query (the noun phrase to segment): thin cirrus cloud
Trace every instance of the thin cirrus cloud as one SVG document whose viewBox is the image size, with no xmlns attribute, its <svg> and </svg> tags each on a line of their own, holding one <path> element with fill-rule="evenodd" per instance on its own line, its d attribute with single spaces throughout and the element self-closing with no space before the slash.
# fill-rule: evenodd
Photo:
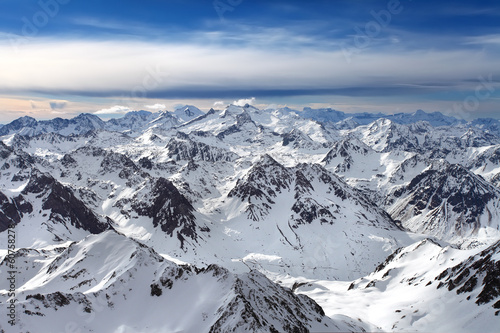
<svg viewBox="0 0 500 333">
<path fill-rule="evenodd" d="M 126 35 L 146 36 L 157 35 L 161 35 L 163 31 L 160 28 L 151 26 L 143 22 L 128 20 L 126 21 L 112 20 L 108 18 L 84 17 L 74 17 L 67 20 L 72 25 L 86 29 L 94 29 L 99 32 L 110 32 L 114 34 L 121 35 L 119 34 Z"/>
<path fill-rule="evenodd" d="M 480 45 L 484 46 L 493 45 L 500 45 L 500 34 L 489 34 L 491 35 L 476 36 L 467 38 L 464 44 L 475 45 Z"/>
<path fill-rule="evenodd" d="M 0 51 L 4 56 L 0 65 L 2 76 L 0 91 L 50 94 L 63 93 L 83 96 L 116 97 L 135 99 L 149 97 L 178 97 L 205 98 L 209 95 L 215 98 L 235 97 L 239 94 L 254 96 L 253 91 L 269 96 L 292 94 L 318 94 L 361 95 L 370 88 L 400 93 L 403 85 L 406 92 L 422 93 L 422 88 L 441 91 L 447 87 L 455 89 L 474 89 L 472 80 L 489 75 L 500 78 L 498 58 L 494 53 L 478 52 L 473 49 L 443 50 L 402 50 L 393 53 L 381 52 L 369 49 L 346 55 L 342 49 L 324 50 L 312 48 L 290 51 L 279 49 L 262 49 L 249 46 L 235 48 L 212 45 L 107 40 L 62 41 L 52 40 L 34 40 L 15 53 L 5 44 L 0 45 Z"/>
</svg>

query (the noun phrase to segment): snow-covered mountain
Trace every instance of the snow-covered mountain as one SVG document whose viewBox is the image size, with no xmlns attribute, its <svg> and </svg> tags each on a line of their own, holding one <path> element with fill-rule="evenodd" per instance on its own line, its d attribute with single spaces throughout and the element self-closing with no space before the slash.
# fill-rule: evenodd
<svg viewBox="0 0 500 333">
<path fill-rule="evenodd" d="M 1 167 L 0 176 L 2 180 L 0 187 L 1 212 L 0 219 L 0 230 L 5 231 L 9 224 L 15 223 L 19 232 L 18 243 L 24 246 L 46 242 L 51 243 L 59 241 L 77 240 L 89 233 L 97 234 L 109 228 L 109 218 L 97 214 L 83 203 L 75 194 L 72 189 L 53 178 L 50 174 L 42 172 L 36 168 L 34 158 L 23 152 L 18 153 L 0 142 L 0 161 Z"/>
<path fill-rule="evenodd" d="M 26 116 L 18 119 L 0 128 L 0 135 L 6 135 L 14 133 L 31 136 L 43 133 L 56 133 L 64 135 L 77 134 L 82 134 L 91 130 L 103 129 L 105 126 L 105 122 L 95 115 L 91 114 L 80 114 L 79 116 L 69 119 L 56 118 L 52 120 L 38 121 L 36 119 Z"/>
<path fill-rule="evenodd" d="M 500 292 L 498 275 L 500 266 L 499 243 L 495 243 L 481 251 L 475 250 L 461 250 L 438 243 L 429 239 L 425 239 L 410 246 L 398 249 L 370 274 L 353 281 L 337 282 L 318 280 L 300 280 L 293 282 L 298 287 L 297 291 L 314 299 L 324 308 L 327 316 L 340 312 L 352 316 L 359 316 L 375 323 L 385 332 L 411 332 L 497 332 L 500 303 Z"/>
<path fill-rule="evenodd" d="M 174 331 L 199 332 L 267 331 L 272 332 L 338 332 L 367 330 L 368 324 L 343 316 L 329 318 L 313 300 L 274 283 L 257 271 L 236 275 L 214 264 L 204 268 L 176 264 L 164 258 L 152 249 L 113 231 L 108 231 L 99 235 L 87 237 L 68 246 L 40 251 L 19 249 L 14 255 L 23 273 L 18 281 L 19 317 L 16 323 L 18 331 L 55 332 L 63 331 L 72 323 L 83 331 L 118 332 L 170 332 Z M 1 289 L 9 288 L 5 279 L 0 284 Z M 6 302 L 7 296 L 2 294 L 2 304 Z M 0 266 L 6 269 L 5 260 Z"/>
<path fill-rule="evenodd" d="M 178 108 L 175 112 L 162 111 L 154 113 L 142 110 L 129 112 L 120 118 L 114 118 L 104 121 L 94 114 L 82 114 L 71 119 L 56 118 L 51 120 L 46 120 L 38 121 L 31 117 L 26 116 L 15 120 L 10 123 L 0 127 L 0 136 L 12 134 L 16 133 L 25 136 L 34 136 L 45 133 L 55 133 L 63 135 L 75 135 L 84 134 L 89 131 L 102 130 L 136 133 L 152 127 L 169 128 L 186 122 L 204 114 L 201 110 L 193 106 L 186 106 Z"/>
<path fill-rule="evenodd" d="M 470 159 L 464 163 L 467 167 L 475 173 L 478 174 L 498 187 L 500 187 L 500 145 L 493 146 L 487 147 L 478 151 L 477 155 Z"/>
<path fill-rule="evenodd" d="M 259 109 L 249 104 L 204 112 L 189 104 L 171 111 L 136 111 L 105 121 L 90 113 L 70 119 L 36 120 L 27 116 L 0 127 L 0 236 L 7 236 L 9 226 L 15 225 L 17 276 L 17 326 L 0 326 L 3 331 L 64 331 L 68 323 L 86 331 L 162 332 L 291 331 L 479 331 L 484 320 L 486 330 L 494 331 L 499 299 L 497 275 L 500 234 L 500 143 L 497 120 L 483 119 L 466 122 L 439 113 L 387 114 L 348 114 L 330 109 Z M 8 269 L 7 246 L 0 247 L 0 270 Z M 9 300 L 7 279 L 0 282 L 1 304 Z"/>
<path fill-rule="evenodd" d="M 443 161 L 434 163 L 417 176 L 406 186 L 397 187 L 387 198 L 388 211 L 393 218 L 402 221 L 403 226 L 412 231 L 434 236 L 442 240 L 466 242 L 496 239 L 500 238 L 500 190 L 480 177 L 474 174 L 461 165 L 448 163 Z"/>
<path fill-rule="evenodd" d="M 489 118 L 479 118 L 468 122 L 464 120 L 442 114 L 441 112 L 433 112 L 429 113 L 422 110 L 418 110 L 413 113 L 398 113 L 394 114 L 372 113 L 347 113 L 329 108 L 313 109 L 309 107 L 305 107 L 300 113 L 302 117 L 322 122 L 330 122 L 344 124 L 349 123 L 358 126 L 363 125 L 367 125 L 381 118 L 387 119 L 395 123 L 407 125 L 419 122 L 426 122 L 435 127 L 450 126 L 465 125 L 468 127 L 474 127 L 498 136 L 500 133 L 500 120 Z"/>
</svg>

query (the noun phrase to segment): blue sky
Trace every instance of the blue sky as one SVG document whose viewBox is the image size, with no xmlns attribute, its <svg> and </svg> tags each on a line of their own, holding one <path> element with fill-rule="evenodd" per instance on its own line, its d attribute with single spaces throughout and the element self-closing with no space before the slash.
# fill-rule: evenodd
<svg viewBox="0 0 500 333">
<path fill-rule="evenodd" d="M 360 1 L 296 1 L 226 0 L 206 1 L 184 0 L 115 1 L 77 0 L 0 0 L 0 123 L 25 115 L 37 118 L 71 117 L 81 112 L 96 112 L 104 117 L 116 115 L 135 109 L 171 109 L 180 104 L 194 104 L 206 110 L 210 107 L 249 101 L 257 106 L 329 107 L 348 112 L 412 112 L 418 109 L 442 112 L 464 118 L 487 117 L 500 118 L 500 3 L 496 1 L 424 1 L 420 0 Z"/>
</svg>

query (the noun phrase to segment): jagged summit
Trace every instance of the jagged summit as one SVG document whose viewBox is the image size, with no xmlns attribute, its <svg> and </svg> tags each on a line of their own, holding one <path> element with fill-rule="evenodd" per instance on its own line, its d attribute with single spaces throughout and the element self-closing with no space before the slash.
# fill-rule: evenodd
<svg viewBox="0 0 500 333">
<path fill-rule="evenodd" d="M 500 235 L 500 190 L 460 165 L 440 161 L 434 163 L 411 181 L 407 186 L 396 189 L 388 198 L 389 212 L 394 218 L 402 221 L 403 225 L 413 231 L 432 235 L 444 240 L 452 240 L 456 238 L 479 237 L 489 235 L 487 234 Z"/>
</svg>

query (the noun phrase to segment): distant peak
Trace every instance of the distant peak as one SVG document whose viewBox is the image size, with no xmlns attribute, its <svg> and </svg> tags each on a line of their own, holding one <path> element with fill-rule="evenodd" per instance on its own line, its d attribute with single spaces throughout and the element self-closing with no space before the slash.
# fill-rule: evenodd
<svg viewBox="0 0 500 333">
<path fill-rule="evenodd" d="M 81 113 L 76 117 L 74 118 L 99 118 L 99 117 L 93 114 L 89 113 Z"/>
<path fill-rule="evenodd" d="M 192 105 L 186 105 L 178 107 L 175 110 L 174 115 L 181 119 L 183 121 L 191 120 L 191 119 L 195 118 L 204 114 L 200 109 Z"/>
<path fill-rule="evenodd" d="M 277 161 L 268 154 L 263 154 L 265 155 L 262 155 L 259 161 L 259 164 L 265 165 L 269 165 L 280 164 Z"/>
<path fill-rule="evenodd" d="M 35 118 L 28 116 L 23 116 L 18 119 L 29 120 L 37 120 Z"/>
<path fill-rule="evenodd" d="M 131 111 L 127 113 L 126 114 L 126 115 L 139 114 L 147 115 L 152 114 L 152 112 L 144 110 L 140 110 L 136 111 Z"/>
</svg>

